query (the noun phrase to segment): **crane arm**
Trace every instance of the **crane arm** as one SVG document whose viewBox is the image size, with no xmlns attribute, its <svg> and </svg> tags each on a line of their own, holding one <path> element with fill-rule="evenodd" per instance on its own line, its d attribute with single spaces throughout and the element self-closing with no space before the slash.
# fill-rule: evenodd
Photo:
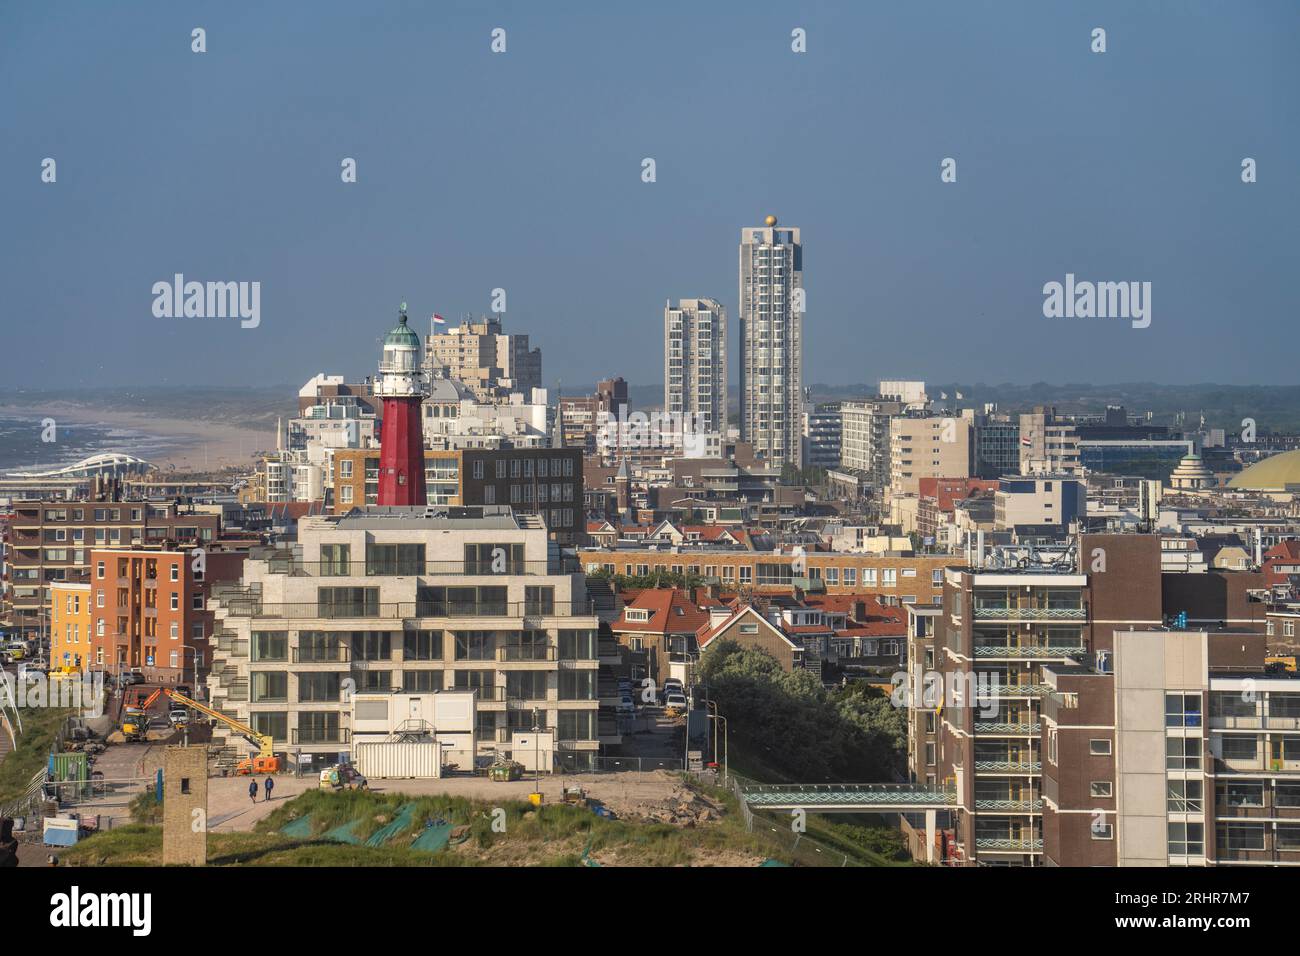
<svg viewBox="0 0 1300 956">
<path fill-rule="evenodd" d="M 199 712 L 226 725 L 258 746 L 260 750 L 260 756 L 274 756 L 274 745 L 272 737 L 258 732 L 247 725 L 175 691 L 168 690 L 167 694 L 172 699 L 183 705 Z"/>
</svg>

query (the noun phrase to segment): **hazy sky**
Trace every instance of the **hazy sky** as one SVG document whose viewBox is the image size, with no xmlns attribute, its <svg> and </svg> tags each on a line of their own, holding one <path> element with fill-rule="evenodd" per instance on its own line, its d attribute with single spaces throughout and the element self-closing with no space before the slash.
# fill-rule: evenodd
<svg viewBox="0 0 1300 956">
<path fill-rule="evenodd" d="M 771 212 L 802 230 L 805 250 L 805 382 L 848 383 L 900 376 L 959 382 L 1116 381 L 1294 383 L 1300 238 L 1300 3 L 1051 3 L 685 2 L 11 3 L 0 5 L 0 190 L 3 384 L 26 386 L 301 382 L 317 371 L 369 374 L 403 298 L 423 336 L 430 313 L 487 312 L 494 287 L 508 291 L 507 327 L 540 344 L 548 385 L 620 374 L 637 385 L 661 381 L 663 300 L 712 295 L 728 305 L 734 338 L 739 230 Z M 151 287 L 178 272 L 193 280 L 261 282 L 260 326 L 244 330 L 236 319 L 155 318 Z M 1114 319 L 1044 318 L 1042 286 L 1071 272 L 1082 280 L 1152 282 L 1151 327 Z M 1258 161 L 1258 183 L 1241 183 L 1242 157 Z M 939 182 L 944 157 L 957 159 L 957 183 Z M 357 159 L 358 183 L 340 181 L 343 158 Z M 1090 52 L 1092 28 L 1106 28 L 1107 52 Z M 206 29 L 207 53 L 191 53 L 192 28 Z M 657 160 L 657 183 L 641 182 L 642 158 Z M 793 28 L 807 29 L 807 53 L 791 52 Z M 57 183 L 40 182 L 45 157 L 57 160 Z M 489 50 L 494 27 L 506 29 L 506 53 Z"/>
</svg>

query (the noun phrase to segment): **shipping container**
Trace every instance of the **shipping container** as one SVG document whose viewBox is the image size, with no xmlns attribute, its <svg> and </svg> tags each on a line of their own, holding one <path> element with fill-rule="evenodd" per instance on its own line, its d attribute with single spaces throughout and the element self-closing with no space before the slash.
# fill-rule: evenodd
<svg viewBox="0 0 1300 956">
<path fill-rule="evenodd" d="M 354 745 L 354 762 L 359 772 L 369 780 L 389 778 L 439 778 L 441 768 L 440 753 L 442 748 L 434 741 L 415 743 L 391 742 L 359 742 Z"/>
</svg>

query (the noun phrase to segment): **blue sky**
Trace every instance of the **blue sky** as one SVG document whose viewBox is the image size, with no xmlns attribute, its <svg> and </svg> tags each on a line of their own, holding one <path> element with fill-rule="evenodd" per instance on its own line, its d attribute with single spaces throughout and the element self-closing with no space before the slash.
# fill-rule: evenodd
<svg viewBox="0 0 1300 956">
<path fill-rule="evenodd" d="M 806 288 L 805 381 L 836 384 L 909 376 L 937 381 L 1294 383 L 1295 278 L 1300 240 L 1300 3 L 1206 3 L 528 2 L 16 4 L 0 6 L 0 275 L 3 303 L 6 386 L 301 382 L 316 372 L 372 373 L 380 339 L 405 298 L 422 334 L 430 313 L 487 312 L 493 287 L 508 290 L 507 326 L 542 346 L 545 379 L 579 385 L 616 373 L 639 385 L 662 381 L 662 310 L 665 298 L 716 296 L 735 314 L 738 231 L 770 212 L 804 231 Z M 1043 284 L 1070 273 L 1096 281 L 1152 281 L 1152 325 L 1140 331 L 1119 320 L 1043 318 Z M 151 287 L 178 272 L 197 280 L 262 282 L 260 327 L 242 330 L 234 320 L 154 318 Z M 358 160 L 358 183 L 340 182 L 342 158 Z M 1090 53 L 1090 30 L 1107 29 L 1107 53 Z M 206 28 L 208 53 L 191 53 L 190 30 Z M 942 158 L 957 159 L 957 183 L 939 182 Z M 808 53 L 790 52 L 792 28 L 807 29 Z M 1239 164 L 1255 157 L 1259 182 L 1242 184 Z M 57 184 L 39 181 L 44 157 L 57 159 Z M 656 158 L 658 182 L 640 182 L 642 158 Z M 489 51 L 492 28 L 507 30 L 507 53 Z"/>
</svg>

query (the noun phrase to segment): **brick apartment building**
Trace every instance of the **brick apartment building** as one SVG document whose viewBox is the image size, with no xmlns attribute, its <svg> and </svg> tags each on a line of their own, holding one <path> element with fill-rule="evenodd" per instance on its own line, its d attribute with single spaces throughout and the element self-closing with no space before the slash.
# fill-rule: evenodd
<svg viewBox="0 0 1300 956">
<path fill-rule="evenodd" d="M 466 449 L 425 451 L 428 503 L 432 506 L 508 505 L 517 513 L 539 515 L 558 544 L 574 544 L 581 540 L 584 530 L 583 456 L 581 448 L 541 448 L 533 449 Z M 339 449 L 333 454 L 333 515 L 347 514 L 352 508 L 376 505 L 378 497 L 379 449 Z"/>
<path fill-rule="evenodd" d="M 2 615 L 12 633 L 26 638 L 37 637 L 47 623 L 43 610 L 48 608 L 52 583 L 83 579 L 90 566 L 90 552 L 95 548 L 174 545 L 181 548 L 210 544 L 220 536 L 220 518 L 218 514 L 197 511 L 188 506 L 161 500 L 115 500 L 111 494 L 103 494 L 96 500 L 15 501 L 9 526 L 4 573 L 9 586 Z"/>
<path fill-rule="evenodd" d="M 210 638 L 213 632 L 213 614 L 206 606 L 212 586 L 239 580 L 246 552 L 204 549 L 202 570 L 189 550 L 136 548 L 132 549 L 92 549 L 89 586 L 93 594 L 91 643 L 84 669 L 106 670 L 111 673 L 138 668 L 149 682 L 197 684 L 205 676 L 211 663 Z"/>
</svg>

